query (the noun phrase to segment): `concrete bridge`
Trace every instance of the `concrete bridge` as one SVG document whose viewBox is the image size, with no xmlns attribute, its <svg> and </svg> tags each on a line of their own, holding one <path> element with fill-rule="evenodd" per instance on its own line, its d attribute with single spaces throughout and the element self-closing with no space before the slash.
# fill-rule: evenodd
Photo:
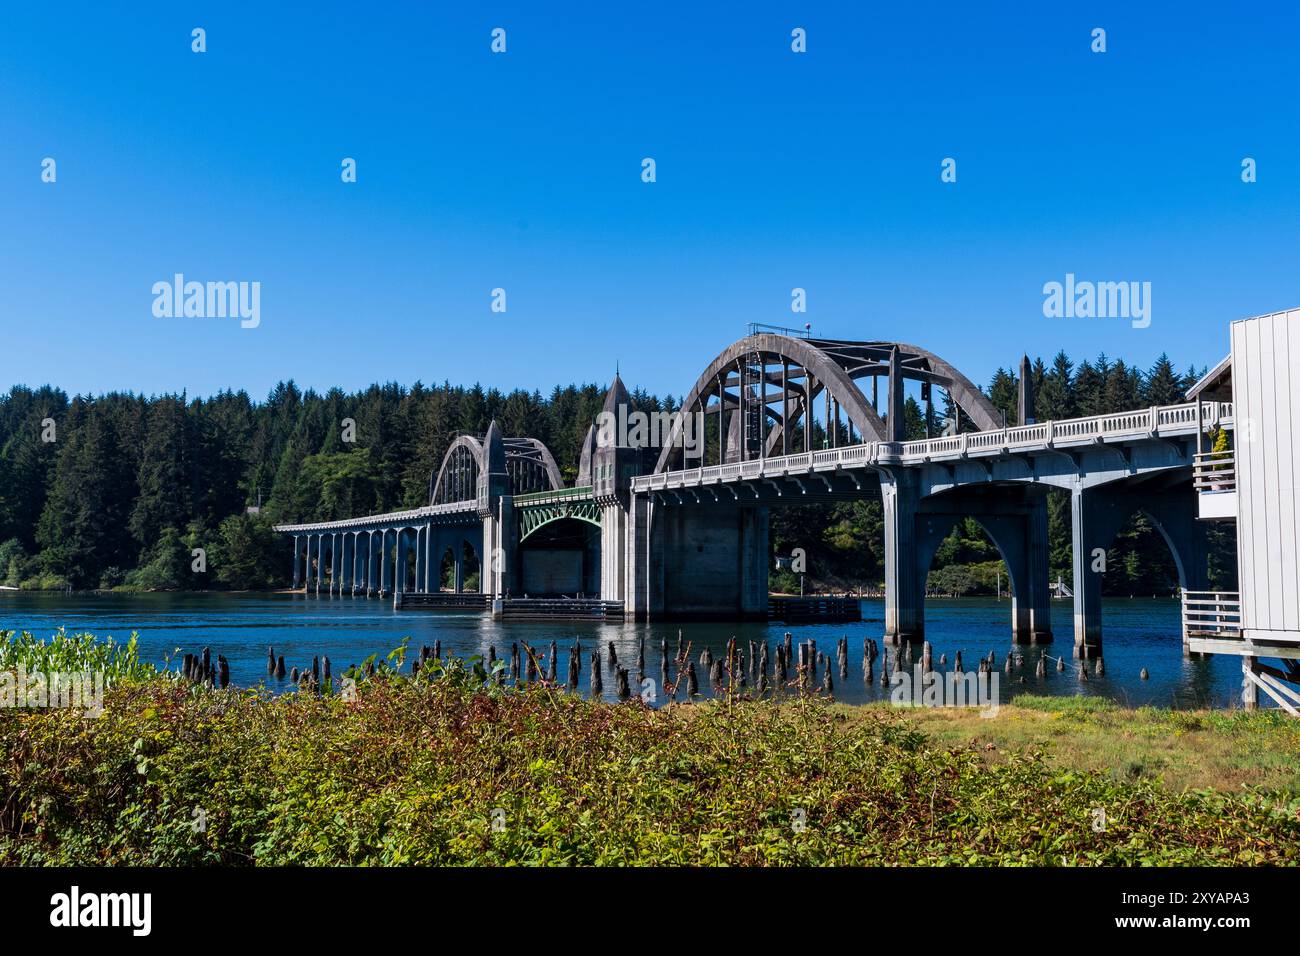
<svg viewBox="0 0 1300 956">
<path fill-rule="evenodd" d="M 295 543 L 294 584 L 333 594 L 462 593 L 471 579 L 486 601 L 528 596 L 580 595 L 620 604 L 636 620 L 767 617 L 770 508 L 878 497 L 885 513 L 886 640 L 923 639 L 925 582 L 936 548 L 960 518 L 972 517 L 985 528 L 1009 568 L 1013 597 L 1010 630 L 1017 643 L 1051 642 L 1046 495 L 1054 487 L 1070 493 L 1073 522 L 1073 637 L 1080 654 L 1100 653 L 1104 551 L 1133 512 L 1146 513 L 1171 547 L 1185 591 L 1206 589 L 1205 525 L 1200 521 L 1192 470 L 1209 431 L 1233 428 L 1232 403 L 1204 400 L 1071 420 L 1035 422 L 1027 359 L 1021 363 L 1020 426 L 1008 428 L 986 396 L 955 368 L 930 351 L 900 343 L 814 339 L 791 331 L 755 329 L 708 363 L 657 445 L 612 426 L 626 422 L 632 402 L 617 376 L 607 394 L 600 421 L 586 435 L 575 487 L 564 487 L 553 457 L 536 439 L 504 437 L 494 422 L 484 437 L 458 437 L 431 483 L 426 507 L 332 522 L 279 526 Z M 952 409 L 942 436 L 902 441 L 908 388 L 929 411 L 934 388 L 946 393 Z"/>
</svg>

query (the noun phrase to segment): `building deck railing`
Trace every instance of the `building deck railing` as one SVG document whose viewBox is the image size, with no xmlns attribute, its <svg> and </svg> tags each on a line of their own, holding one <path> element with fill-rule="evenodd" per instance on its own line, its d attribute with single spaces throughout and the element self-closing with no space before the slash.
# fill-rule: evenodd
<svg viewBox="0 0 1300 956">
<path fill-rule="evenodd" d="M 1232 452 L 1220 452 L 1199 453 L 1194 456 L 1193 478 L 1195 490 L 1200 493 L 1236 492 L 1236 480 L 1235 457 Z"/>
<path fill-rule="evenodd" d="M 1241 605 L 1239 592 L 1209 591 L 1183 591 L 1182 596 L 1182 621 L 1184 637 L 1203 637 L 1223 639 L 1236 639 L 1240 637 L 1241 627 Z"/>
</svg>

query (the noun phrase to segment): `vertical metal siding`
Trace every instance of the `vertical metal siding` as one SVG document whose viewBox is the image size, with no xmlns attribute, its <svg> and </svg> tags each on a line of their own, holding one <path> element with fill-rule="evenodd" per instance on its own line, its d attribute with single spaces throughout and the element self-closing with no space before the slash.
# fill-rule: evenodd
<svg viewBox="0 0 1300 956">
<path fill-rule="evenodd" d="M 1238 552 L 1243 629 L 1300 632 L 1300 503 L 1297 499 L 1297 426 L 1300 422 L 1300 375 L 1291 368 L 1300 358 L 1300 309 L 1236 322 L 1232 326 L 1234 415 L 1236 427 L 1235 446 L 1238 474 Z"/>
</svg>

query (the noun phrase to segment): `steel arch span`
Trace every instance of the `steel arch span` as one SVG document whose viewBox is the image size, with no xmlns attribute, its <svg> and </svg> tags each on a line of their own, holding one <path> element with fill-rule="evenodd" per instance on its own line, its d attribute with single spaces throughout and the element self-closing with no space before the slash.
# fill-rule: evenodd
<svg viewBox="0 0 1300 956">
<path fill-rule="evenodd" d="M 809 338 L 762 332 L 734 342 L 710 363 L 682 402 L 681 411 L 704 415 L 706 421 L 716 421 L 720 463 L 791 453 L 800 439 L 804 451 L 812 447 L 814 428 L 822 430 L 827 447 L 870 441 L 903 441 L 904 384 L 909 381 L 921 382 L 924 391 L 937 385 L 979 429 L 1000 428 L 1003 420 L 988 398 L 961 372 L 931 351 L 903 343 Z M 679 422 L 658 459 L 655 474 L 683 467 Z M 879 380 L 886 382 L 882 416 Z M 869 394 L 861 386 L 867 379 L 873 383 Z M 817 405 L 825 404 L 819 421 Z"/>
<path fill-rule="evenodd" d="M 482 496 L 489 476 L 503 476 L 508 480 L 507 493 L 514 494 L 563 489 L 562 476 L 552 454 L 542 441 L 530 437 L 504 438 L 494 421 L 482 439 L 467 435 L 458 436 L 448 449 L 440 466 L 430 479 L 429 505 L 438 505 L 473 500 Z"/>
</svg>

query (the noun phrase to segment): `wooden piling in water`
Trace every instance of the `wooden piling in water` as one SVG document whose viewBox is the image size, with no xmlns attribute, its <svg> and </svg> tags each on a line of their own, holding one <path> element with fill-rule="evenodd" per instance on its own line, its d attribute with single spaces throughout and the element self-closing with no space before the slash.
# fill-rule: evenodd
<svg viewBox="0 0 1300 956">
<path fill-rule="evenodd" d="M 1045 677 L 1046 673 L 1045 652 L 1040 652 L 1040 657 L 1036 667 L 1036 677 Z"/>
<path fill-rule="evenodd" d="M 628 669 L 620 666 L 616 670 L 616 692 L 620 701 L 625 701 L 629 699 L 631 695 L 629 684 L 629 674 Z"/>
<path fill-rule="evenodd" d="M 275 675 L 277 679 L 283 680 L 286 673 L 286 667 L 283 655 L 279 655 L 277 661 Z"/>
<path fill-rule="evenodd" d="M 1065 663 L 1063 658 L 1057 658 L 1057 666 L 1056 668 L 1058 672 L 1063 672 L 1065 669 Z"/>
<path fill-rule="evenodd" d="M 954 673 L 960 676 L 963 672 L 962 655 L 960 649 L 955 653 L 954 668 Z"/>
<path fill-rule="evenodd" d="M 273 648 L 272 646 L 268 646 L 268 651 L 267 672 L 268 676 L 274 675 L 276 667 L 276 660 Z"/>
<path fill-rule="evenodd" d="M 330 659 L 325 655 L 322 659 L 322 685 L 332 682 L 332 672 Z"/>
<path fill-rule="evenodd" d="M 616 650 L 614 641 L 610 640 L 608 643 L 608 656 L 609 666 L 611 670 L 616 670 L 618 666 Z"/>
<path fill-rule="evenodd" d="M 1098 657 L 1096 661 L 1094 672 L 1095 676 L 1102 677 L 1105 673 L 1104 662 L 1102 657 Z"/>
<path fill-rule="evenodd" d="M 1140 671 L 1140 679 L 1145 681 L 1149 679 L 1149 673 L 1146 667 L 1142 667 Z"/>
<path fill-rule="evenodd" d="M 436 639 L 434 646 L 434 655 L 437 659 L 441 660 L 441 643 L 440 639 Z"/>
<path fill-rule="evenodd" d="M 518 643 L 512 641 L 509 668 L 511 680 L 517 683 L 520 675 L 520 659 Z"/>
<path fill-rule="evenodd" d="M 547 671 L 547 680 L 552 683 L 555 683 L 557 678 L 558 656 L 558 646 L 556 640 L 551 640 L 549 650 L 549 659 Z"/>
<path fill-rule="evenodd" d="M 218 686 L 224 690 L 229 684 L 229 665 L 227 660 L 224 656 L 218 655 Z"/>
<path fill-rule="evenodd" d="M 290 669 L 289 678 L 292 683 L 297 683 L 299 678 L 298 668 L 295 666 Z"/>
<path fill-rule="evenodd" d="M 687 664 L 687 677 L 686 690 L 688 699 L 698 696 L 699 690 L 698 685 L 698 681 L 695 669 L 695 663 L 692 661 Z"/>
<path fill-rule="evenodd" d="M 591 659 L 591 669 L 590 692 L 593 697 L 599 697 L 603 691 L 602 669 L 599 648 L 592 652 Z"/>
<path fill-rule="evenodd" d="M 568 676 L 568 690 L 575 693 L 578 687 L 580 673 L 580 661 L 579 656 L 575 653 L 571 652 L 569 657 Z"/>
<path fill-rule="evenodd" d="M 923 674 L 928 674 L 933 670 L 932 663 L 932 646 L 929 641 L 923 641 L 922 662 Z"/>
</svg>

